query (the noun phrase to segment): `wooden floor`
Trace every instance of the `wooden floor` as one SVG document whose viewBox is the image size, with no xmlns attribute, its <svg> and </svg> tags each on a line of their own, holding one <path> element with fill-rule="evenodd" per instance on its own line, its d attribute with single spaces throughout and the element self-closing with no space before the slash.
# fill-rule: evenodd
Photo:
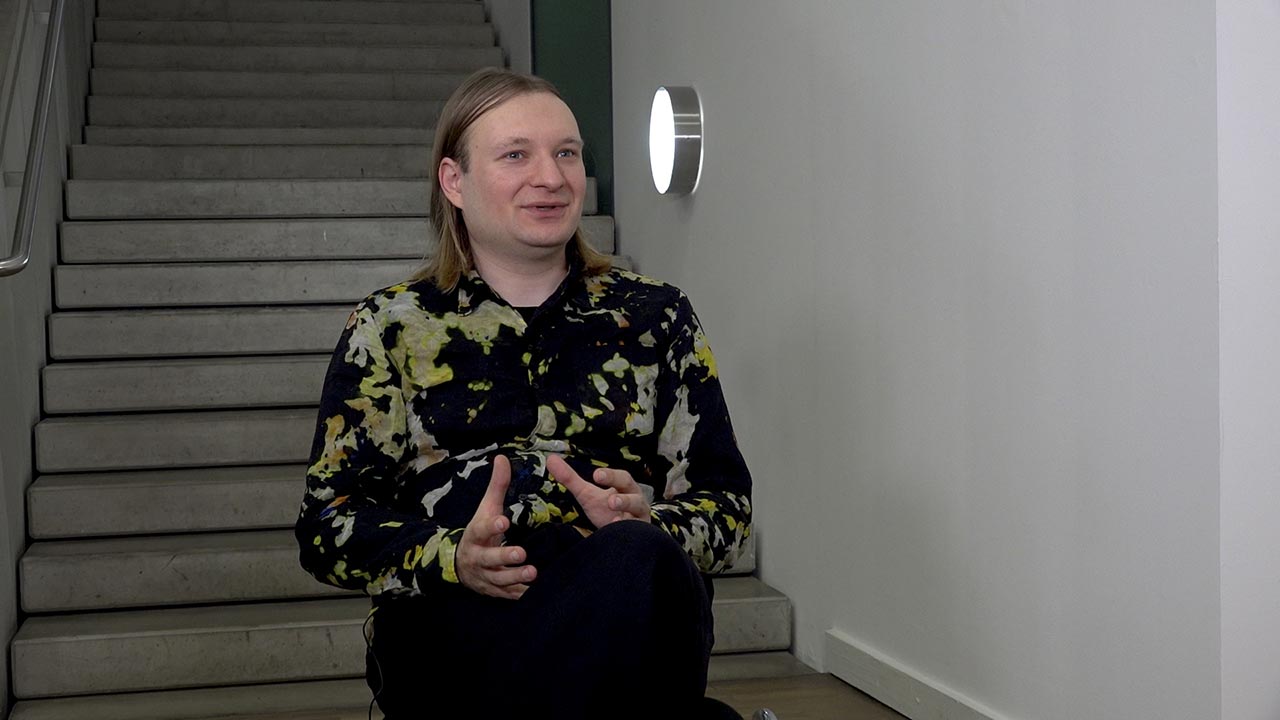
<svg viewBox="0 0 1280 720">
<path fill-rule="evenodd" d="M 748 720 L 757 709 L 767 707 L 774 711 L 779 720 L 907 720 L 903 716 L 830 675 L 814 673 L 780 678 L 710 682 L 707 694 L 730 705 Z M 224 720 L 366 720 L 371 716 L 366 708 L 319 712 L 274 713 L 267 715 L 238 716 Z M 382 714 L 375 708 L 371 715 L 374 720 L 381 720 Z"/>
<path fill-rule="evenodd" d="M 779 720 L 906 720 L 903 716 L 829 674 L 811 674 L 784 678 L 713 682 L 709 685 L 707 694 L 730 705 L 748 720 L 758 708 L 767 707 L 775 712 Z"/>
</svg>

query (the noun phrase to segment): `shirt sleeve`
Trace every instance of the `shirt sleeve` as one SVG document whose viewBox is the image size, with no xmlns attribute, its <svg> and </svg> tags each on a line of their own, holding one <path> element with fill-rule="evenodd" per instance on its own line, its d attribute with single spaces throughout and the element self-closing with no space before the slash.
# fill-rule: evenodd
<svg viewBox="0 0 1280 720">
<path fill-rule="evenodd" d="M 295 529 L 302 567 L 322 582 L 375 595 L 382 593 L 418 594 L 427 590 L 431 583 L 457 582 L 453 558 L 463 530 L 442 527 L 423 517 L 400 512 L 391 506 L 399 473 L 411 455 L 400 372 L 387 351 L 372 298 L 355 308 L 340 339 L 327 371 L 301 510 Z"/>
<path fill-rule="evenodd" d="M 671 343 L 665 359 L 667 364 L 658 382 L 657 415 L 660 432 L 658 443 L 658 469 L 665 469 L 665 489 L 652 505 L 651 520 L 678 541 L 703 573 L 715 573 L 734 565 L 751 530 L 751 478 L 735 438 L 710 347 L 688 299 L 681 293 L 677 305 L 669 311 Z"/>
</svg>

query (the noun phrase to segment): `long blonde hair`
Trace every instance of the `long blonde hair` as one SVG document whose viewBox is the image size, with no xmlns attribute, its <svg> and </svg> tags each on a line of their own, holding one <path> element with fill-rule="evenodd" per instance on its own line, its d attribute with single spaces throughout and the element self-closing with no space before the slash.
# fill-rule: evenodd
<svg viewBox="0 0 1280 720">
<path fill-rule="evenodd" d="M 475 72 L 460 85 L 447 102 L 438 121 L 433 148 L 431 185 L 429 209 L 437 242 L 435 252 L 413 276 L 413 280 L 431 279 L 443 291 L 453 291 L 462 275 L 474 268 L 470 239 L 461 210 L 448 201 L 440 185 L 439 168 L 444 158 L 453 158 L 466 173 L 469 159 L 466 143 L 467 130 L 484 114 L 508 100 L 521 95 L 535 93 L 547 93 L 564 100 L 558 90 L 544 79 L 499 68 L 486 68 Z M 607 272 L 611 267 L 610 258 L 592 248 L 579 227 L 570 239 L 568 256 L 579 258 L 584 274 L 591 275 Z"/>
</svg>

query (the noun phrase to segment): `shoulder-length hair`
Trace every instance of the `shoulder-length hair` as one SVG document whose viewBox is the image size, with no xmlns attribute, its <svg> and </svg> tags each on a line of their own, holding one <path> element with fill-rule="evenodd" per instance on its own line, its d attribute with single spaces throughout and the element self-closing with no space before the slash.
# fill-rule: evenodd
<svg viewBox="0 0 1280 720">
<path fill-rule="evenodd" d="M 452 291 L 462 276 L 474 268 L 470 239 L 461 210 L 450 203 L 440 186 L 439 169 L 444 158 L 453 158 L 466 173 L 469 160 L 466 141 L 469 128 L 488 111 L 517 96 L 535 93 L 548 93 L 564 100 L 555 86 L 544 79 L 499 68 L 486 68 L 473 73 L 455 91 L 445 105 L 438 121 L 433 148 L 429 210 L 437 242 L 435 252 L 413 276 L 413 280 L 431 279 L 441 290 Z M 611 267 L 610 258 L 592 248 L 578 227 L 569 242 L 568 256 L 580 260 L 583 274 L 592 275 L 608 272 Z"/>
</svg>

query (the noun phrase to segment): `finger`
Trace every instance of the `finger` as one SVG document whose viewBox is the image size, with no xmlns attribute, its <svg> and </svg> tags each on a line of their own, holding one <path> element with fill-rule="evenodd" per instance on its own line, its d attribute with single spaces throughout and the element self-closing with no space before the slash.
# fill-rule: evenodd
<svg viewBox="0 0 1280 720">
<path fill-rule="evenodd" d="M 565 486 L 576 498 L 585 490 L 594 487 L 581 478 L 561 456 L 552 454 L 547 459 L 547 466 L 554 480 Z"/>
<path fill-rule="evenodd" d="M 514 600 L 519 600 L 530 587 L 525 584 L 518 584 L 516 585 L 510 585 L 503 588 L 495 588 L 498 597 Z"/>
<path fill-rule="evenodd" d="M 639 493 L 639 486 L 630 473 L 624 470 L 605 468 L 599 468 L 593 474 L 593 480 L 601 486 L 613 488 L 623 493 Z"/>
<path fill-rule="evenodd" d="M 518 567 L 486 571 L 483 578 L 496 588 L 507 588 L 511 586 L 525 584 L 533 581 L 536 577 L 536 569 L 530 565 Z"/>
<path fill-rule="evenodd" d="M 509 526 L 509 521 L 502 515 L 493 516 L 485 515 L 482 508 L 478 508 L 476 514 L 464 530 L 464 539 L 479 545 L 496 548 L 501 546 L 505 532 Z"/>
<path fill-rule="evenodd" d="M 648 517 L 649 507 L 643 496 L 638 494 L 617 494 L 612 496 L 608 500 L 608 505 L 611 510 L 634 517 Z"/>
<path fill-rule="evenodd" d="M 495 569 L 519 564 L 526 560 L 526 554 L 522 547 L 511 546 L 502 547 L 480 547 L 475 549 L 469 559 L 474 564 L 482 569 Z"/>
</svg>

